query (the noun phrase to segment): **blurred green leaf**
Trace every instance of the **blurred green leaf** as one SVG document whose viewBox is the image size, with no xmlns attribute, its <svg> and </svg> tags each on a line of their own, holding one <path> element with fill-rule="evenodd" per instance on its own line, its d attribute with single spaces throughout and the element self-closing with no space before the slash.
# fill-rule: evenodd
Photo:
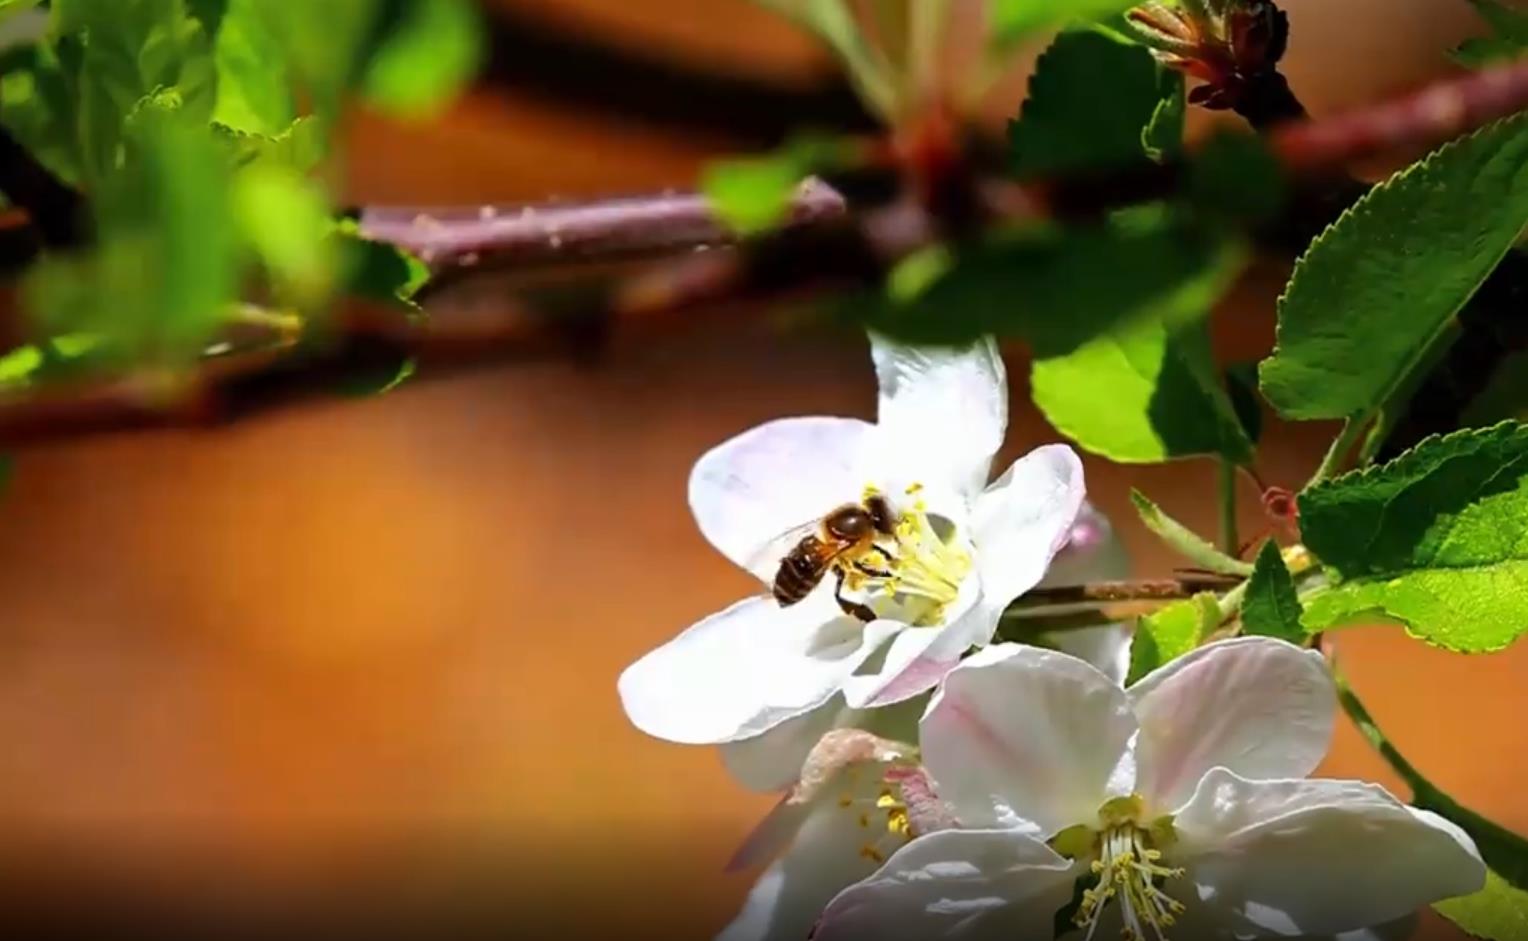
<svg viewBox="0 0 1528 941">
<path fill-rule="evenodd" d="M 1433 342 L 1520 236 L 1528 219 L 1528 115 L 1519 115 L 1448 146 L 1376 187 L 1315 242 L 1300 261 L 1279 306 L 1278 347 L 1260 368 L 1263 393 L 1284 416 L 1297 419 L 1345 418 L 1365 414 L 1383 405 L 1433 349 Z"/>
<path fill-rule="evenodd" d="M 1143 162 L 1152 152 L 1175 151 L 1182 135 L 1182 79 L 1162 68 L 1144 47 L 1119 41 L 1093 29 L 1062 32 L 1038 60 L 1020 116 L 1009 124 L 1010 167 L 1020 178 L 1045 178 L 1061 174 L 1104 170 Z"/>
<path fill-rule="evenodd" d="M 0 122 L 47 168 L 65 182 L 78 185 L 84 174 L 76 132 L 77 106 L 69 78 L 52 47 L 46 44 L 16 46 L 0 54 Z"/>
<path fill-rule="evenodd" d="M 420 259 L 394 245 L 368 239 L 361 235 L 358 226 L 352 220 L 345 220 L 334 226 L 331 236 L 341 260 L 340 267 L 344 292 L 358 296 L 386 302 L 401 302 L 417 310 L 412 298 L 430 277 L 430 270 Z"/>
<path fill-rule="evenodd" d="M 1521 58 L 1528 50 L 1528 10 L 1518 9 L 1496 0 L 1469 0 L 1491 29 L 1493 35 L 1466 40 L 1453 54 L 1453 59 L 1464 65 L 1477 68 Z"/>
<path fill-rule="evenodd" d="M 1002 51 L 1042 31 L 1072 22 L 1098 20 L 1120 13 L 1136 5 L 1140 0 L 992 0 L 987 9 L 995 46 Z"/>
<path fill-rule="evenodd" d="M 710 201 L 714 212 L 734 231 L 743 235 L 754 235 L 773 228 L 787 218 L 791 202 L 802 183 L 814 173 L 839 167 L 850 155 L 847 145 L 835 139 L 809 136 L 796 139 L 772 154 L 713 162 L 705 167 L 700 188 Z"/>
<path fill-rule="evenodd" d="M 1528 941 L 1528 893 L 1514 886 L 1492 870 L 1488 870 L 1485 889 L 1472 895 L 1435 903 L 1433 907 L 1439 913 L 1472 936 L 1490 941 Z"/>
<path fill-rule="evenodd" d="M 1249 582 L 1241 613 L 1244 634 L 1268 636 L 1303 645 L 1309 636 L 1301 621 L 1303 612 L 1293 579 L 1285 564 L 1278 544 L 1269 538 L 1262 546 Z"/>
<path fill-rule="evenodd" d="M 1486 430 L 1470 430 L 1428 439 L 1390 463 L 1335 478 L 1308 488 L 1299 499 L 1301 527 L 1306 544 L 1339 581 L 1308 599 L 1303 623 L 1312 631 L 1378 615 L 1405 623 L 1412 635 L 1451 650 L 1477 652 L 1502 649 L 1528 630 L 1528 425 L 1508 422 Z"/>
<path fill-rule="evenodd" d="M 88 256 L 50 258 L 29 273 L 26 290 L 30 308 L 49 333 L 96 331 L 133 354 L 160 361 L 176 361 L 195 355 L 224 316 L 237 291 L 239 262 L 229 199 L 231 180 L 225 154 L 208 135 L 170 115 L 140 122 L 129 145 L 124 170 L 108 179 L 95 201 L 100 245 Z"/>
<path fill-rule="evenodd" d="M 1150 530 L 1187 559 L 1209 571 L 1245 577 L 1252 574 L 1253 566 L 1227 555 L 1184 525 L 1167 514 L 1154 502 L 1138 490 L 1131 489 L 1131 499 L 1142 521 Z"/>
<path fill-rule="evenodd" d="M 1263 411 L 1257 385 L 1257 364 L 1253 362 L 1239 362 L 1228 365 L 1223 372 L 1227 392 L 1234 411 L 1240 421 L 1246 437 L 1254 446 L 1260 441 L 1263 425 Z"/>
<path fill-rule="evenodd" d="M 245 236 L 270 275 L 277 297 L 299 308 L 314 309 L 329 299 L 335 276 L 334 244 L 330 238 L 333 226 L 325 193 L 293 169 L 272 164 L 256 164 L 239 173 L 233 191 L 233 209 Z"/>
<path fill-rule="evenodd" d="M 1132 685 L 1154 670 L 1195 649 L 1219 624 L 1221 617 L 1219 603 L 1214 593 L 1201 593 L 1193 598 L 1177 602 L 1138 620 L 1131 648 L 1131 662 L 1126 685 Z"/>
<path fill-rule="evenodd" d="M 1223 131 L 1213 134 L 1196 149 L 1189 166 L 1188 197 L 1191 204 L 1199 211 L 1217 219 L 1224 219 L 1243 226 L 1265 222 L 1276 217 L 1286 204 L 1288 186 L 1282 168 L 1262 137 L 1244 132 Z"/>
<path fill-rule="evenodd" d="M 1239 271 L 1245 255 L 1241 244 L 1219 232 L 1206 231 L 1175 215 L 1153 209 L 1091 225 L 1034 224 L 995 233 L 982 243 L 959 248 L 947 269 L 918 294 L 894 299 L 883 295 L 863 301 L 856 314 L 878 330 L 914 343 L 955 346 L 987 333 L 1028 339 L 1039 359 L 1064 356 L 1103 334 L 1153 320 L 1172 330 L 1204 317 Z"/>
<path fill-rule="evenodd" d="M 373 103 L 387 111 L 406 117 L 427 117 L 455 97 L 475 77 L 486 51 L 478 12 L 474 0 L 415 0 L 401 6 L 398 18 L 373 52 L 364 77 L 362 90 Z"/>
<path fill-rule="evenodd" d="M 218 79 L 216 107 L 211 118 L 217 123 L 237 131 L 274 137 L 288 129 L 297 118 L 297 108 L 285 52 L 259 6 L 266 0 L 225 0 L 225 7 L 217 17 L 215 56 Z"/>
<path fill-rule="evenodd" d="M 1171 329 L 1161 320 L 1144 320 L 1116 327 L 1061 356 L 1036 359 L 1031 372 L 1034 400 L 1055 428 L 1084 449 L 1122 463 L 1156 463 L 1195 455 L 1220 454 L 1239 464 L 1250 463 L 1253 449 L 1217 377 L 1204 325 L 1196 322 Z"/>
</svg>

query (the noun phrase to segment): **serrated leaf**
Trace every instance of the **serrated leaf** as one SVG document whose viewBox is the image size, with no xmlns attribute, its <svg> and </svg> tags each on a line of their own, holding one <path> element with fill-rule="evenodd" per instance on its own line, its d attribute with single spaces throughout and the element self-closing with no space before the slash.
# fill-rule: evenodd
<svg viewBox="0 0 1528 941">
<path fill-rule="evenodd" d="M 1202 318 L 1228 287 L 1245 258 L 1241 244 L 1166 213 L 1153 212 L 1086 226 L 1030 225 L 993 234 L 980 244 L 962 247 L 945 270 L 919 294 L 892 300 L 881 298 L 858 313 L 877 330 L 917 344 L 963 344 L 984 334 L 1023 337 L 1039 358 L 1067 355 L 1100 334 L 1153 320 L 1175 329 Z"/>
<path fill-rule="evenodd" d="M 1195 455 L 1220 454 L 1237 463 L 1249 463 L 1253 447 L 1216 377 L 1204 323 L 1193 323 L 1173 330 L 1160 321 L 1146 321 L 1116 328 L 1087 342 L 1066 355 L 1035 360 L 1032 369 L 1032 397 L 1053 426 L 1084 449 L 1122 463 L 1156 463 Z"/>
<path fill-rule="evenodd" d="M 1271 539 L 1265 542 L 1259 553 L 1248 586 L 1241 613 L 1244 634 L 1274 637 L 1297 644 L 1303 644 L 1309 636 L 1301 622 L 1302 608 L 1293 580 L 1277 544 Z"/>
<path fill-rule="evenodd" d="M 1300 495 L 1301 528 L 1307 545 L 1342 582 L 1310 599 L 1303 623 L 1313 631 L 1376 614 L 1405 623 L 1415 636 L 1449 649 L 1474 652 L 1502 649 L 1528 629 L 1528 426 L 1510 422 L 1486 430 L 1469 430 L 1429 439 L 1390 463 L 1318 484 Z"/>
<path fill-rule="evenodd" d="M 1220 624 L 1221 609 L 1214 593 L 1202 593 L 1190 599 L 1174 603 L 1138 621 L 1131 647 L 1131 663 L 1126 685 L 1132 685 L 1152 671 L 1193 650 Z"/>
<path fill-rule="evenodd" d="M 1493 870 L 1488 870 L 1485 889 L 1472 895 L 1436 903 L 1432 906 L 1437 912 L 1474 937 L 1494 941 L 1528 941 L 1528 893 L 1510 884 Z"/>
<path fill-rule="evenodd" d="M 1299 419 L 1348 418 L 1374 410 L 1405 381 L 1440 333 L 1520 236 L 1528 219 L 1528 113 L 1494 125 L 1450 145 L 1376 187 L 1313 243 L 1300 262 L 1280 303 L 1277 349 L 1260 369 L 1263 393 L 1284 416 Z"/>
<path fill-rule="evenodd" d="M 1143 46 L 1124 43 L 1095 30 L 1075 30 L 1061 33 L 1038 60 L 1020 116 L 1009 124 L 1010 167 L 1019 178 L 1041 178 L 1062 174 L 1104 170 L 1139 163 L 1148 158 L 1149 149 L 1175 149 L 1182 136 L 1182 83 L 1175 73 L 1168 73 Z M 1174 100 L 1181 106 L 1175 112 L 1171 105 Z"/>
<path fill-rule="evenodd" d="M 1132 489 L 1131 499 L 1144 524 L 1183 556 L 1204 569 L 1230 575 L 1247 576 L 1252 574 L 1254 566 L 1228 556 L 1188 528 L 1162 511 L 1160 507 L 1139 491 Z"/>
</svg>

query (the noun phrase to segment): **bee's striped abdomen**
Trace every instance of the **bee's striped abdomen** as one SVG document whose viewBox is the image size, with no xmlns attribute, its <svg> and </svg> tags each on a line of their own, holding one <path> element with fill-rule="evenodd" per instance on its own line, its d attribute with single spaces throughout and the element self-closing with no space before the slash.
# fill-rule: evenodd
<svg viewBox="0 0 1528 941">
<path fill-rule="evenodd" d="M 825 572 L 823 545 L 816 537 L 807 537 L 794 549 L 782 559 L 772 586 L 772 594 L 782 607 L 793 605 L 806 598 L 821 580 Z"/>
</svg>

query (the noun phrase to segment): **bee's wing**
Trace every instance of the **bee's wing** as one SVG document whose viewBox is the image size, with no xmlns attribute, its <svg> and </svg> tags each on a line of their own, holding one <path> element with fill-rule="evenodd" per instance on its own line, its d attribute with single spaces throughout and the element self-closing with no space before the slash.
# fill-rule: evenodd
<svg viewBox="0 0 1528 941">
<path fill-rule="evenodd" d="M 766 582 L 771 581 L 777 573 L 781 560 L 788 554 L 807 536 L 815 535 L 820 527 L 820 520 L 815 518 L 791 527 L 772 538 L 748 557 L 745 566 L 748 570 Z"/>
</svg>

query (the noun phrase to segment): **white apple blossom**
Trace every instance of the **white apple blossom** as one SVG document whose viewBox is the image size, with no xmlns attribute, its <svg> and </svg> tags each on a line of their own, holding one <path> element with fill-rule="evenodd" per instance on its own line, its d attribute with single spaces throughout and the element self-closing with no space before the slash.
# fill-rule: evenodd
<svg viewBox="0 0 1528 941">
<path fill-rule="evenodd" d="M 743 784 L 761 790 L 776 790 L 795 784 L 790 797 L 771 813 L 740 850 L 732 869 L 772 861 L 752 888 L 739 914 L 723 932 L 720 941 L 802 941 L 824 908 L 839 891 L 874 873 L 890 854 L 914 836 L 928 831 L 928 814 L 910 812 L 930 799 L 916 790 L 925 781 L 914 761 L 867 760 L 845 769 L 841 788 L 815 789 L 803 787 L 813 774 L 814 759 L 833 728 L 857 727 L 894 741 L 916 741 L 918 721 L 927 704 L 927 696 L 882 709 L 852 710 L 838 697 L 823 707 L 771 729 L 762 736 L 722 746 L 727 766 Z M 1107 520 L 1086 504 L 1073 526 L 1069 543 L 1055 558 L 1042 585 L 1125 578 L 1129 563 Z M 1121 684 L 1128 668 L 1129 636 L 1121 626 L 1069 630 L 1052 637 L 1059 647 L 1094 664 Z"/>
<path fill-rule="evenodd" d="M 1082 466 L 1070 447 L 1040 447 L 1015 463 L 989 486 L 990 465 L 1006 430 L 1008 392 L 1001 360 L 991 340 L 951 351 L 911 349 L 871 338 L 880 393 L 877 423 L 845 418 L 812 417 L 775 420 L 731 439 L 702 457 L 691 475 L 689 497 L 700 530 L 716 548 L 769 585 L 790 545 L 780 534 L 873 494 L 888 500 L 896 517 L 895 535 L 884 536 L 872 564 L 845 572 L 844 592 L 874 615 L 868 622 L 841 609 L 832 573 L 801 602 L 786 607 L 767 594 L 751 597 L 705 619 L 629 667 L 618 681 L 623 704 L 634 725 L 659 738 L 689 744 L 718 744 L 749 739 L 836 701 L 855 711 L 909 700 L 933 687 L 967 650 L 990 642 L 1004 607 L 1043 578 L 1053 557 L 1069 539 L 1085 495 Z"/>
<path fill-rule="evenodd" d="M 1083 661 L 1056 652 L 1006 643 L 982 650 L 949 674 L 921 723 L 921 758 L 960 827 L 918 837 L 897 852 L 876 874 L 837 895 L 817 925 L 816 941 L 1051 938 L 1055 915 L 1068 904 L 1079 876 L 1088 884 L 1075 918 L 1076 936 L 1138 939 L 1334 935 L 1389 923 L 1428 903 L 1477 891 L 1484 883 L 1485 868 L 1469 836 L 1434 814 L 1408 807 L 1380 787 L 1353 781 L 1305 780 L 1327 751 L 1336 709 L 1332 681 L 1318 654 L 1267 638 L 1244 638 L 1205 646 L 1152 673 L 1127 691 Z"/>
</svg>

